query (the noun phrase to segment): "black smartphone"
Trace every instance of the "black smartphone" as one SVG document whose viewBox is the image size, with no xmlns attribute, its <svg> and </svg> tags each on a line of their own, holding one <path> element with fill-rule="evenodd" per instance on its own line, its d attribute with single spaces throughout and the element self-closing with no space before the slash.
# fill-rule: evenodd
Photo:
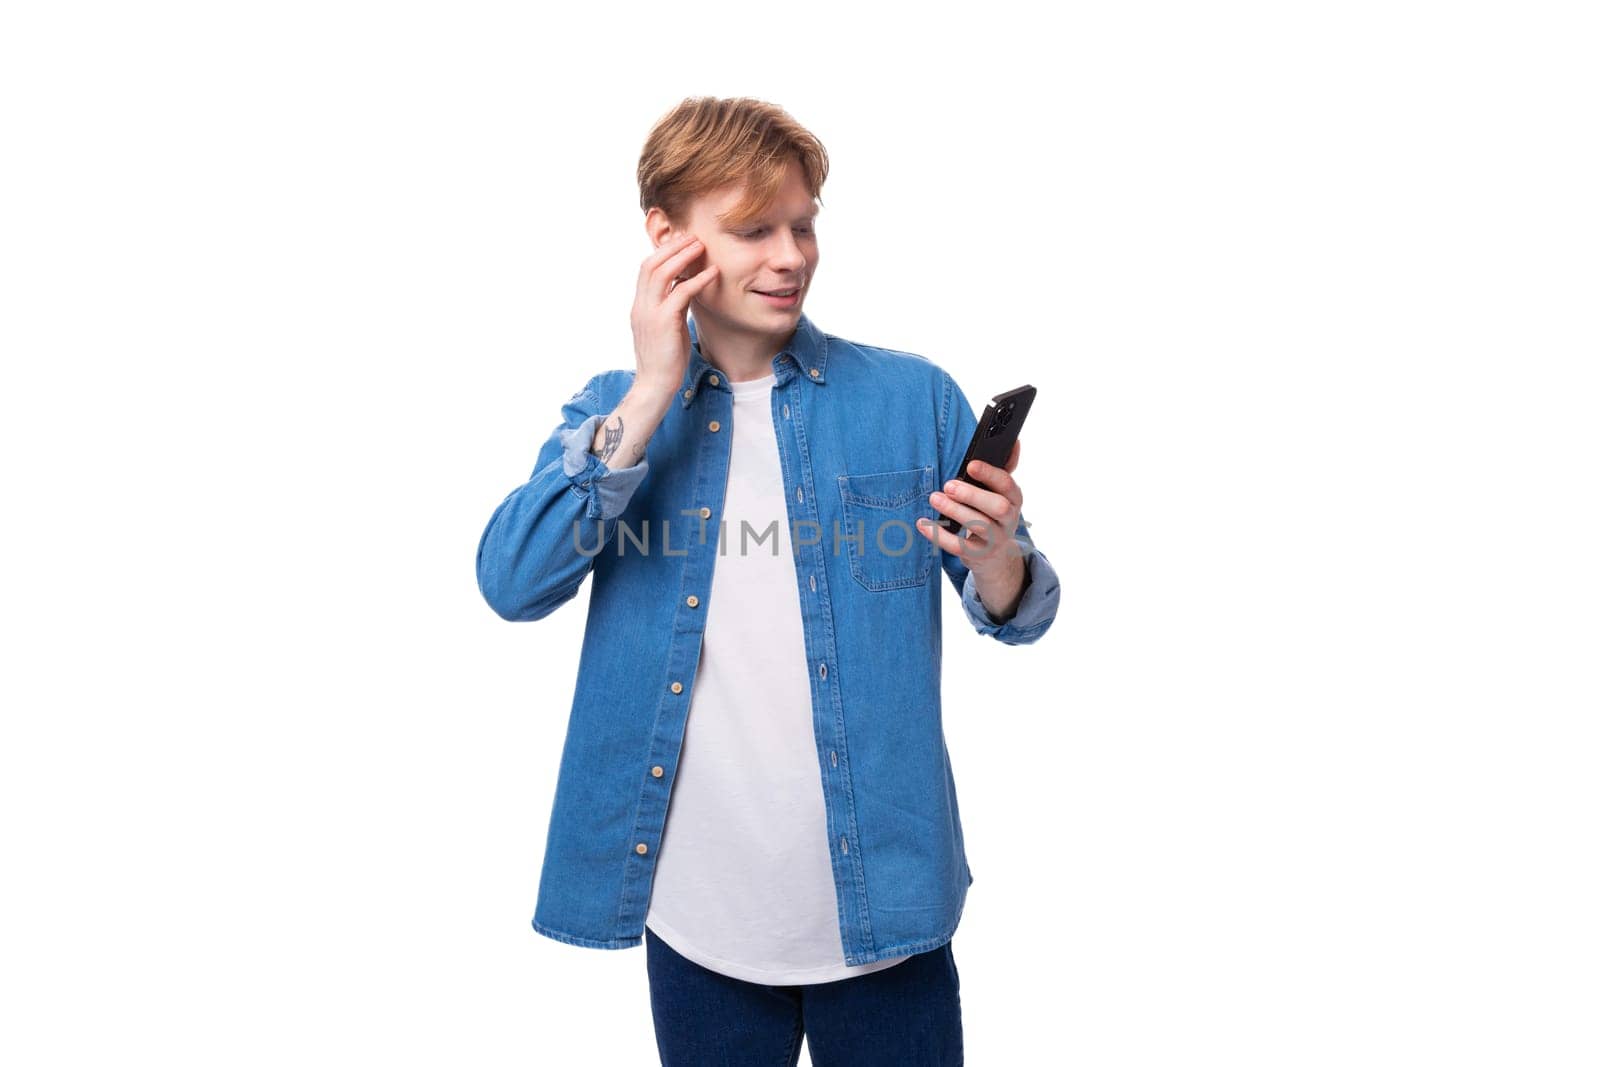
<svg viewBox="0 0 1600 1067">
<path fill-rule="evenodd" d="M 975 459 L 1004 469 L 1037 391 L 1032 385 L 1025 385 L 997 395 L 986 405 L 961 463 L 958 479 L 976 485 L 982 485 L 968 473 L 968 464 Z M 961 528 L 960 521 L 941 514 L 938 521 L 943 529 L 958 535 Z"/>
</svg>

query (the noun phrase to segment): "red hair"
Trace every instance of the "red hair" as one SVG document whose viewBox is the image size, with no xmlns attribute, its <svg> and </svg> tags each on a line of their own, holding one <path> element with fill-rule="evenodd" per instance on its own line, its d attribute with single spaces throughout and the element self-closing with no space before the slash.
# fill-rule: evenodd
<svg viewBox="0 0 1600 1067">
<path fill-rule="evenodd" d="M 658 206 L 676 224 L 684 222 L 691 200 L 733 183 L 743 184 L 746 194 L 723 221 L 736 227 L 761 217 L 775 200 L 792 163 L 799 164 L 812 197 L 820 202 L 820 192 L 828 172 L 828 156 L 821 142 L 779 106 L 746 97 L 728 98 L 688 97 L 658 120 L 649 132 L 637 166 L 642 211 Z"/>
</svg>

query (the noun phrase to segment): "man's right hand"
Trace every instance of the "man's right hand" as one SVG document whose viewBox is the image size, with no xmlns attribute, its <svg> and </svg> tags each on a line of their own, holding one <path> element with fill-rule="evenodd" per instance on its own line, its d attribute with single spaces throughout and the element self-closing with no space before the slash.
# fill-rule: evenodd
<svg viewBox="0 0 1600 1067">
<path fill-rule="evenodd" d="M 598 428 L 591 449 L 610 467 L 632 466 L 645 457 L 648 440 L 665 414 L 687 370 L 691 344 L 687 323 L 688 302 L 714 280 L 718 272 L 714 264 L 689 275 L 689 267 L 704 253 L 701 241 L 688 234 L 681 234 L 657 248 L 642 262 L 631 320 L 635 342 L 636 370 L 634 382 L 628 393 Z"/>
<path fill-rule="evenodd" d="M 642 262 L 631 317 L 637 367 L 636 382 L 648 388 L 675 392 L 687 369 L 691 343 L 687 323 L 688 306 L 691 300 L 716 279 L 719 270 L 713 264 L 690 274 L 688 268 L 705 253 L 702 243 L 691 234 L 682 233 L 663 243 Z"/>
</svg>

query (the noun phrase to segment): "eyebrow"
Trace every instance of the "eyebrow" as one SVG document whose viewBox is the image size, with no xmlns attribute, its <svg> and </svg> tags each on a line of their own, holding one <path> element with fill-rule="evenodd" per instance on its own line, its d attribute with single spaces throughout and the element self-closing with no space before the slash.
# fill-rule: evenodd
<svg viewBox="0 0 1600 1067">
<path fill-rule="evenodd" d="M 815 219 L 821 210 L 820 206 L 813 204 L 808 211 L 795 217 L 795 221 L 803 221 Z M 724 221 L 727 215 L 731 213 L 731 208 L 729 212 L 720 213 L 717 217 L 720 221 Z M 751 225 L 761 224 L 763 220 L 753 220 L 744 224 Z"/>
</svg>

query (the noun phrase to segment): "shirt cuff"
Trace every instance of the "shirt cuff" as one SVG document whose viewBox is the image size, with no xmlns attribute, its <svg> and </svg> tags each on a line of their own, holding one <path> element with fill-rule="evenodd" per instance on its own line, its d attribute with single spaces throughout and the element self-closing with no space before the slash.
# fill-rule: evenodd
<svg viewBox="0 0 1600 1067">
<path fill-rule="evenodd" d="M 587 496 L 586 517 L 592 519 L 611 520 L 621 514 L 648 470 L 648 460 L 644 457 L 634 466 L 613 468 L 604 463 L 591 449 L 598 428 L 605 418 L 604 413 L 587 417 L 579 426 L 559 431 L 560 442 L 563 450 L 563 472 L 571 480 L 573 491 Z"/>
<path fill-rule="evenodd" d="M 1026 566 L 1023 590 L 1015 614 L 1004 623 L 997 622 L 983 606 L 977 591 L 977 584 L 969 571 L 963 588 L 962 601 L 969 618 L 979 633 L 1012 643 L 1025 643 L 1041 636 L 1053 621 L 1059 607 L 1060 591 L 1058 575 L 1045 555 L 1030 545 L 1025 549 Z"/>
</svg>

